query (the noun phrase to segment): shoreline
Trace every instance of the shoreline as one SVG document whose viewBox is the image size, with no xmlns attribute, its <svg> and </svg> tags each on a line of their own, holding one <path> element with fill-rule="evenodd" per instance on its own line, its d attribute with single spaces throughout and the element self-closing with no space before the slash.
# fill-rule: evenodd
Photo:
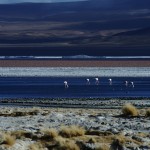
<svg viewBox="0 0 150 150">
<path fill-rule="evenodd" d="M 34 106 L 44 108 L 67 108 L 82 109 L 86 108 L 91 109 L 117 109 L 121 108 L 123 104 L 127 103 L 131 103 L 135 105 L 137 108 L 150 107 L 150 98 L 144 98 L 140 97 L 142 98 L 118 98 L 112 99 L 114 98 L 58 98 L 54 99 L 54 98 L 44 99 L 40 98 L 29 98 L 23 99 L 25 98 L 11 99 L 13 98 L 7 99 L 1 99 L 0 102 L 0 106 L 3 107 L 3 106 L 6 107 L 32 107 Z"/>
<path fill-rule="evenodd" d="M 66 78 L 71 77 L 150 77 L 150 67 L 0 67 L 0 77 L 68 77 Z"/>
</svg>

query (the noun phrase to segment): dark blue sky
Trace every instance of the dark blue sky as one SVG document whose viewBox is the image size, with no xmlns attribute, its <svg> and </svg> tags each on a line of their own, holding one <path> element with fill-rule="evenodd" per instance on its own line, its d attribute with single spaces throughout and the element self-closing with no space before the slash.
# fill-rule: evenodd
<svg viewBox="0 0 150 150">
<path fill-rule="evenodd" d="M 7 3 L 5 4 L 10 3 L 15 3 L 28 2 L 68 2 L 71 1 L 69 2 L 73 1 L 71 2 L 76 1 L 84 1 L 82 0 L 0 0 L 0 4 L 3 4 Z"/>
</svg>

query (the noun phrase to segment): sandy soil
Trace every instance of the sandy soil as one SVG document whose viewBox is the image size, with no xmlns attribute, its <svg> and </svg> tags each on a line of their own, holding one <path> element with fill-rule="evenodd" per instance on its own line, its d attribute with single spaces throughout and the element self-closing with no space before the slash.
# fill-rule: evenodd
<svg viewBox="0 0 150 150">
<path fill-rule="evenodd" d="M 150 150 L 149 128 L 150 130 L 150 120 L 144 116 L 146 109 L 138 109 L 140 116 L 136 117 L 125 117 L 119 116 L 122 114 L 121 109 L 80 109 L 46 108 L 37 108 L 5 107 L 1 107 L 0 114 L 0 130 L 1 128 L 0 137 L 1 135 L 0 148 L 2 150 L 49 150 L 47 149 L 56 150 L 76 150 L 84 149 L 91 150 L 99 149 L 104 150 L 116 150 L 119 146 L 123 150 L 137 149 L 140 150 Z M 15 140 L 11 139 L 15 137 Z"/>
</svg>

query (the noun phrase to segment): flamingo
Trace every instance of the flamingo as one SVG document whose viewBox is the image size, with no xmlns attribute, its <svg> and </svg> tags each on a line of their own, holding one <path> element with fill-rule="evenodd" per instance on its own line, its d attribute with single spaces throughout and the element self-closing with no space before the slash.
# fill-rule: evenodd
<svg viewBox="0 0 150 150">
<path fill-rule="evenodd" d="M 111 78 L 107 79 L 109 80 L 109 85 L 112 85 L 112 79 Z"/>
<path fill-rule="evenodd" d="M 125 85 L 127 88 L 128 84 L 128 81 L 125 81 Z"/>
<path fill-rule="evenodd" d="M 68 86 L 68 82 L 66 81 L 64 81 L 65 88 L 66 88 L 70 87 Z"/>
<path fill-rule="evenodd" d="M 90 81 L 87 77 L 86 82 L 87 80 L 86 84 L 89 85 L 90 85 Z"/>
<path fill-rule="evenodd" d="M 133 89 L 134 87 L 134 82 L 131 82 L 131 85 Z"/>
<path fill-rule="evenodd" d="M 95 84 L 98 85 L 99 83 L 99 79 L 97 78 L 95 78 Z"/>
</svg>

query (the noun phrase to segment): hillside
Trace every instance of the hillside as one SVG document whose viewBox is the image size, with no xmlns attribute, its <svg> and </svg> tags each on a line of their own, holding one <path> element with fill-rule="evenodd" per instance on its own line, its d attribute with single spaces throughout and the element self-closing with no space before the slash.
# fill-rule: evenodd
<svg viewBox="0 0 150 150">
<path fill-rule="evenodd" d="M 37 47 L 46 47 L 50 49 L 51 52 L 51 47 L 59 47 L 65 49 L 65 47 L 73 48 L 80 47 L 78 48 L 95 47 L 100 50 L 104 47 L 131 47 L 139 47 L 137 46 L 146 47 L 150 46 L 149 32 L 146 30 L 150 28 L 150 1 L 148 0 L 141 1 L 141 0 L 98 0 L 91 0 L 87 1 L 70 2 L 56 3 L 31 3 L 9 4 L 0 4 L 0 49 L 9 47 L 9 49 L 17 47 L 30 47 L 35 49 Z M 82 55 L 88 55 L 87 53 L 83 52 Z M 97 55 L 101 55 L 99 51 Z M 1 51 L 0 55 L 2 55 Z"/>
</svg>

